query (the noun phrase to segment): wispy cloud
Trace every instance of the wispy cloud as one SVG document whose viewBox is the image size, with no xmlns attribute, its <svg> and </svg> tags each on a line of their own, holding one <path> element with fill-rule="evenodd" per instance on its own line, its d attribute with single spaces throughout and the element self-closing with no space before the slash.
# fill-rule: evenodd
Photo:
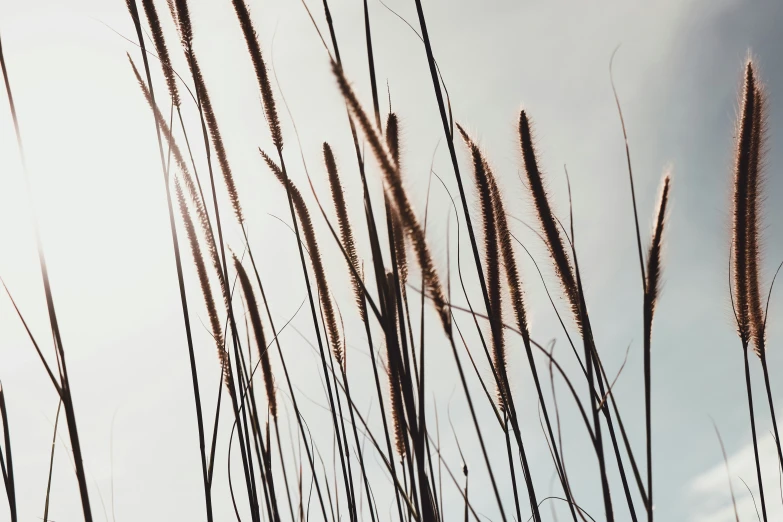
<svg viewBox="0 0 783 522">
<path fill-rule="evenodd" d="M 719 461 L 702 473 L 696 476 L 688 485 L 688 494 L 691 499 L 692 511 L 689 520 L 693 522 L 732 522 L 736 521 L 729 488 L 729 479 L 733 488 L 740 520 L 747 521 L 757 520 L 756 507 L 761 511 L 752 442 L 749 441 L 728 457 L 729 477 L 724 462 Z M 759 452 L 762 465 L 762 476 L 769 520 L 783 520 L 783 491 L 779 472 L 776 466 L 777 460 L 775 442 L 771 433 L 767 433 L 759 438 Z M 716 456 L 721 454 L 716 450 Z"/>
</svg>

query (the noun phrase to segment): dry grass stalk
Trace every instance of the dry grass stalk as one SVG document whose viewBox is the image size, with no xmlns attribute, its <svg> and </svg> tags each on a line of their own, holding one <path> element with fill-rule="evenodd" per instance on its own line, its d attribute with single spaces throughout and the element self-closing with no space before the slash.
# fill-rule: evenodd
<svg viewBox="0 0 783 522">
<path fill-rule="evenodd" d="M 651 325 L 657 300 L 660 293 L 661 279 L 661 271 L 662 263 L 661 259 L 663 240 L 663 234 L 666 218 L 666 213 L 670 187 L 670 174 L 665 174 L 663 181 L 659 201 L 656 214 L 655 226 L 650 247 L 648 251 L 647 261 L 646 282 L 646 290 L 644 298 L 644 305 L 645 323 Z"/>
<path fill-rule="evenodd" d="M 489 313 L 492 337 L 493 353 L 493 361 L 497 378 L 498 394 L 498 402 L 501 409 L 505 410 L 507 402 L 505 387 L 507 382 L 507 364 L 502 323 L 502 296 L 500 278 L 500 254 L 498 244 L 497 220 L 495 214 L 495 207 L 488 177 L 488 165 L 480 150 L 461 125 L 457 124 L 457 128 L 470 151 L 473 164 L 474 179 L 480 202 L 484 234 L 485 272 L 490 308 Z"/>
<path fill-rule="evenodd" d="M 169 7 L 172 11 L 172 15 L 178 27 L 182 45 L 189 54 L 192 50 L 193 35 L 189 12 L 189 8 L 187 0 L 173 0 L 174 9 L 172 9 L 172 2 L 169 0 Z"/>
<path fill-rule="evenodd" d="M 293 202 L 302 230 L 313 268 L 329 339 L 333 354 L 340 366 L 344 369 L 344 354 L 334 306 L 316 238 L 315 232 L 309 212 L 302 196 L 298 189 L 266 153 L 260 151 L 263 158 L 278 180 L 287 190 Z"/>
<path fill-rule="evenodd" d="M 406 286 L 409 273 L 405 238 L 405 233 L 401 218 L 396 211 L 392 211 L 390 215 L 393 235 L 394 246 L 394 250 L 398 267 L 398 274 L 403 295 L 406 295 Z"/>
<path fill-rule="evenodd" d="M 244 224 L 244 218 L 236 186 L 216 117 L 214 112 L 209 94 L 198 62 L 194 54 L 189 61 L 192 75 L 196 85 L 198 96 L 207 126 L 223 176 L 224 181 L 235 216 L 240 224 Z"/>
<path fill-rule="evenodd" d="M 760 213 L 759 209 L 762 199 L 763 171 L 763 158 L 765 150 L 765 136 L 766 124 L 765 99 L 762 87 L 757 80 L 755 88 L 755 95 L 750 166 L 748 180 L 747 237 L 748 303 L 749 309 L 750 331 L 756 354 L 761 356 L 765 348 L 765 330 L 764 325 L 765 319 L 762 307 L 760 283 L 760 260 L 761 256 L 760 237 Z"/>
<path fill-rule="evenodd" d="M 275 147 L 278 151 L 282 150 L 283 144 L 282 134 L 279 119 L 266 65 L 261 50 L 257 35 L 246 4 L 243 0 L 232 0 L 248 49 L 255 71 L 267 120 Z"/>
<path fill-rule="evenodd" d="M 744 347 L 750 340 L 750 314 L 748 278 L 748 200 L 752 160 L 753 128 L 756 98 L 756 90 L 753 66 L 749 60 L 746 69 L 745 82 L 741 114 L 739 123 L 734 172 L 733 245 L 733 266 L 734 302 L 736 313 L 738 333 Z"/>
<path fill-rule="evenodd" d="M 405 234 L 402 220 L 397 211 L 391 212 L 391 222 L 393 235 L 395 255 L 397 262 L 402 294 L 405 295 L 408 276 L 408 269 L 407 254 L 405 240 Z M 385 138 L 387 146 L 394 164 L 399 172 L 401 168 L 400 161 L 400 153 L 399 128 L 398 119 L 395 113 L 390 113 L 387 118 L 385 133 Z"/>
<path fill-rule="evenodd" d="M 197 220 L 206 240 L 207 250 L 211 261 L 217 273 L 224 300 L 227 304 L 229 296 L 222 270 L 220 260 L 208 214 L 193 177 L 185 161 L 181 151 L 174 138 L 171 129 L 160 111 L 159 107 L 153 102 L 149 89 L 141 78 L 135 65 L 129 56 L 130 62 L 137 80 L 142 90 L 146 100 L 153 112 L 157 123 L 171 151 L 180 174 L 180 178 L 195 209 Z"/>
<path fill-rule="evenodd" d="M 176 0 L 176 12 L 171 14 L 176 20 L 179 29 L 189 67 L 196 86 L 196 92 L 201 108 L 223 176 L 224 181 L 235 216 L 240 224 L 244 224 L 244 218 L 232 172 L 212 104 L 199 63 L 192 47 L 193 32 L 187 0 Z M 168 67 L 164 63 L 164 70 L 172 70 L 168 61 Z"/>
<path fill-rule="evenodd" d="M 399 389 L 401 385 L 396 374 L 390 367 L 388 373 L 390 394 L 391 412 L 395 442 L 395 448 L 399 456 L 402 458 L 406 455 L 405 444 L 405 432 L 402 425 L 403 407 L 401 393 Z"/>
<path fill-rule="evenodd" d="M 390 113 L 387 118 L 385 135 L 387 146 L 395 165 L 399 171 L 400 168 L 400 158 L 399 127 L 398 116 L 394 113 Z"/>
<path fill-rule="evenodd" d="M 361 282 L 358 278 L 359 266 L 352 229 L 348 215 L 342 186 L 340 181 L 339 174 L 331 148 L 325 141 L 323 147 L 324 161 L 328 176 L 334 205 L 338 220 L 342 242 L 350 264 L 349 269 L 354 296 L 362 321 L 366 320 L 366 306 Z"/>
<path fill-rule="evenodd" d="M 757 214 L 758 184 L 758 156 L 760 152 L 761 122 L 756 120 L 756 116 L 760 116 L 759 97 L 760 92 L 756 84 L 753 64 L 749 59 L 746 69 L 742 107 L 738 127 L 734 174 L 733 243 L 733 294 L 733 300 L 737 322 L 737 327 L 743 350 L 747 393 L 752 437 L 759 493 L 763 520 L 767 521 L 766 507 L 756 430 L 748 352 L 752 331 L 754 300 L 760 300 L 758 284 L 758 218 Z M 765 379 L 769 393 L 769 383 L 765 372 Z M 762 354 L 757 347 L 757 353 Z M 766 359 L 762 356 L 762 363 Z"/>
<path fill-rule="evenodd" d="M 648 480 L 647 489 L 648 503 L 647 501 L 648 520 L 652 520 L 653 487 L 652 476 L 652 422 L 651 391 L 652 387 L 651 376 L 651 336 L 654 313 L 660 291 L 661 281 L 663 234 L 670 188 L 670 175 L 665 174 L 663 181 L 650 248 L 648 252 L 643 301 L 643 343 L 645 402 L 647 476 Z"/>
<path fill-rule="evenodd" d="M 383 173 L 387 188 L 391 196 L 391 200 L 401 219 L 406 232 L 413 245 L 426 287 L 439 315 L 443 329 L 450 338 L 452 334 L 451 321 L 443 289 L 421 226 L 416 217 L 404 188 L 399 170 L 394 164 L 389 152 L 383 144 L 349 84 L 341 68 L 337 63 L 333 62 L 332 67 L 341 92 L 351 112 L 358 122 L 364 134 Z"/>
<path fill-rule="evenodd" d="M 141 0 L 150 28 L 152 37 L 158 57 L 161 63 L 164 76 L 172 101 L 178 109 L 181 102 L 174 72 L 157 11 L 153 0 Z"/>
<path fill-rule="evenodd" d="M 560 232 L 558 224 L 552 211 L 532 140 L 530 124 L 526 113 L 523 109 L 520 114 L 519 123 L 519 133 L 521 149 L 529 188 L 535 205 L 540 226 L 550 255 L 554 263 L 555 270 L 568 300 L 576 323 L 580 330 L 582 326 L 579 293 L 570 259 Z"/>
<path fill-rule="evenodd" d="M 497 183 L 491 170 L 486 168 L 487 177 L 493 201 L 498 236 L 504 269 L 511 303 L 519 330 L 527 335 L 528 329 L 522 284 L 517 266 L 512 242 L 512 238 L 503 201 Z"/>
<path fill-rule="evenodd" d="M 223 371 L 224 380 L 229 393 L 233 395 L 232 376 L 230 362 L 224 344 L 223 332 L 206 267 L 194 224 L 189 211 L 181 183 L 177 177 L 174 181 L 177 200 L 196 269 L 203 297 L 207 310 L 211 332 L 217 348 L 219 358 Z"/>
<path fill-rule="evenodd" d="M 0 419 L 2 426 L 3 440 L 3 444 L 0 448 L 0 467 L 10 509 L 10 518 L 11 522 L 17 522 L 17 510 L 16 483 L 14 478 L 13 455 L 11 448 L 10 429 L 4 391 L 1 381 L 0 383 Z M 49 490 L 47 489 L 46 505 L 45 510 L 48 510 L 49 494 Z M 59 402 L 57 411 L 58 417 L 62 402 Z M 51 484 L 51 469 L 50 476 L 49 484 Z M 56 424 L 55 426 L 55 436 L 56 434 Z"/>
<path fill-rule="evenodd" d="M 176 8 L 174 0 L 166 0 L 167 6 L 172 17 L 172 18 L 178 26 Z"/>
<path fill-rule="evenodd" d="M 408 277 L 408 268 L 404 229 L 399 215 L 396 211 L 391 213 L 392 226 L 395 254 L 398 266 L 398 273 L 400 280 L 401 288 L 404 296 Z M 400 171 L 400 154 L 399 131 L 398 119 L 395 113 L 390 113 L 387 118 L 385 135 L 386 143 L 397 170 Z"/>
<path fill-rule="evenodd" d="M 249 316 L 255 339 L 258 352 L 264 385 L 270 412 L 273 418 L 277 419 L 278 407 L 277 409 L 276 391 L 274 379 L 270 364 L 268 351 L 258 306 L 251 282 L 246 272 L 239 259 L 233 254 L 233 260 L 244 298 L 247 312 Z"/>
<path fill-rule="evenodd" d="M 399 348 L 396 343 L 389 343 L 387 338 L 386 346 L 387 350 L 387 372 L 389 380 L 389 387 L 391 411 L 396 451 L 402 459 L 406 453 L 406 437 L 404 410 L 402 399 L 402 384 L 400 370 L 401 355 L 392 351 Z M 394 289 L 396 285 L 393 272 L 389 271 L 386 276 L 387 286 L 390 290 L 387 294 L 387 308 L 390 320 L 389 327 L 396 330 L 398 326 L 398 320 L 396 296 Z"/>
</svg>

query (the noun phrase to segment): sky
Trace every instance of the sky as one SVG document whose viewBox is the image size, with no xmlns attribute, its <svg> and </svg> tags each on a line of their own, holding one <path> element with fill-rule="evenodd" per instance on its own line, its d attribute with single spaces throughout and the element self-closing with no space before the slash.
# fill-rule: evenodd
<svg viewBox="0 0 783 522">
<path fill-rule="evenodd" d="M 763 261 L 764 289 L 783 258 L 782 151 L 783 121 L 777 102 L 783 92 L 782 4 L 775 0 L 663 0 L 653 3 L 430 0 L 424 3 L 433 48 L 450 95 L 454 116 L 478 141 L 495 170 L 511 216 L 532 223 L 532 207 L 522 182 L 515 127 L 520 108 L 532 117 L 539 155 L 559 216 L 569 211 L 564 164 L 570 176 L 579 260 L 599 351 L 611 376 L 619 371 L 628 348 L 628 360 L 614 388 L 628 431 L 640 457 L 644 448 L 641 287 L 623 138 L 610 84 L 609 59 L 617 47 L 613 71 L 628 131 L 643 243 L 648 243 L 661 175 L 672 172 L 672 198 L 665 245 L 664 285 L 653 331 L 653 426 L 656 517 L 673 522 L 721 522 L 734 520 L 729 484 L 733 487 L 741 520 L 753 520 L 756 490 L 740 343 L 733 328 L 728 283 L 732 149 L 743 65 L 749 53 L 756 60 L 770 100 Z M 122 0 L 0 0 L 0 33 L 27 153 L 32 200 L 28 199 L 9 111 L 3 101 L 0 113 L 0 272 L 48 357 L 53 360 L 31 216 L 39 223 L 62 330 L 93 505 L 99 520 L 204 520 L 203 505 L 189 367 L 153 120 L 125 56 L 140 60 L 133 27 Z M 260 270 L 278 322 L 293 321 L 280 338 L 296 367 L 293 378 L 311 429 L 320 434 L 329 427 L 307 306 L 295 315 L 306 295 L 284 194 L 259 157 L 257 148 L 272 149 L 253 73 L 229 0 L 192 0 L 196 47 L 230 156 Z M 344 108 L 323 47 L 300 1 L 252 0 L 250 9 L 274 76 L 292 178 L 314 205 L 305 174 L 306 165 L 317 194 L 329 194 L 320 154 L 322 141 L 330 141 L 344 177 L 350 215 L 361 221 L 361 196 Z M 457 194 L 422 44 L 409 27 L 377 1 L 369 1 L 382 114 L 391 109 L 401 117 L 405 182 L 419 215 L 423 215 L 431 166 L 444 183 L 432 180 L 428 234 L 438 269 L 456 271 L 456 224 L 446 189 Z M 21 521 L 41 518 L 57 398 L 8 298 L 0 295 L 0 377 L 8 406 Z M 497 519 L 465 404 L 444 339 L 430 327 L 432 408 L 438 410 L 444 458 L 456 469 L 462 464 L 446 417 L 450 418 L 478 484 L 473 502 L 489 519 Z M 349 371 L 357 389 L 371 385 L 364 330 L 352 306 L 348 275 L 320 217 L 316 221 L 331 285 L 345 318 Z M 596 466 L 572 405 L 558 386 L 569 471 L 581 504 L 599 521 L 603 515 Z M 509 361 L 513 390 L 521 407 L 532 469 L 544 496 L 553 474 L 521 345 L 517 340 Z M 365 107 L 371 106 L 361 2 L 333 1 L 331 6 L 347 74 Z M 533 264 L 521 261 L 533 337 L 543 343 L 553 341 L 566 369 L 577 369 Z M 214 404 L 220 375 L 190 257 L 184 256 L 205 409 Z M 758 362 L 752 360 L 758 426 L 771 520 L 783 517 L 767 406 Z M 79 520 L 81 510 L 64 430 L 56 443 L 51 516 L 54 521 Z M 783 369 L 783 302 L 773 293 L 768 320 L 769 361 L 775 402 L 783 401 L 777 377 Z M 558 287 L 541 243 L 514 218 L 514 231 L 539 260 L 549 289 Z M 233 517 L 225 468 L 216 471 L 217 519 Z M 467 288 L 478 298 L 464 227 L 460 247 Z M 187 71 L 169 18 L 163 17 L 176 68 Z M 386 4 L 417 27 L 413 1 L 389 0 Z M 613 476 L 617 520 L 628 520 L 618 478 Z M 238 252 L 243 248 L 239 228 L 228 226 L 227 241 Z M 223 422 L 217 450 L 224 461 L 230 424 Z M 325 31 L 320 2 L 309 2 L 318 26 Z M 727 474 L 713 421 L 723 437 L 730 470 Z M 199 131 L 192 104 L 185 113 L 186 127 Z M 328 437 L 319 446 L 328 465 L 332 449 Z M 470 159 L 461 144 L 457 152 L 464 173 Z M 380 190 L 380 174 L 372 164 L 370 184 Z M 370 396 L 359 405 L 379 415 Z M 359 237 L 359 254 L 368 257 L 368 243 Z M 480 209 L 475 194 L 468 192 L 472 211 Z M 469 330 L 469 317 L 456 317 Z M 503 440 L 494 433 L 489 447 Z"/>
</svg>

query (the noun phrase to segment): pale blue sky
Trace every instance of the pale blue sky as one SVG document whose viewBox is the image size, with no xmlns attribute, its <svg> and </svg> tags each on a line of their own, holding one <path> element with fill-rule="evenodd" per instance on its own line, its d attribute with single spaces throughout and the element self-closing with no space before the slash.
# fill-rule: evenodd
<svg viewBox="0 0 783 522">
<path fill-rule="evenodd" d="M 720 522 L 731 520 L 726 472 L 709 417 L 716 421 L 726 442 L 743 521 L 755 517 L 740 476 L 753 486 L 741 349 L 733 330 L 728 293 L 729 204 L 733 133 L 743 62 L 752 50 L 770 98 L 764 271 L 766 284 L 783 255 L 781 155 L 783 70 L 781 30 L 783 4 L 775 0 L 743 0 L 576 3 L 571 1 L 424 1 L 434 50 L 450 92 L 455 118 L 477 137 L 498 174 L 510 214 L 529 221 L 533 215 L 521 181 L 514 123 L 522 106 L 533 118 L 540 155 L 560 216 L 568 212 L 563 164 L 567 164 L 573 189 L 577 245 L 599 349 L 611 374 L 616 372 L 630 343 L 629 361 L 615 389 L 639 458 L 644 450 L 641 338 L 641 289 L 622 137 L 609 81 L 608 59 L 619 44 L 613 72 L 628 126 L 643 239 L 646 243 L 662 170 L 671 165 L 673 184 L 662 295 L 653 332 L 655 490 L 657 519 L 676 522 Z M 28 151 L 34 195 L 63 332 L 94 508 L 103 517 L 99 492 L 111 520 L 204 520 L 190 379 L 153 124 L 124 54 L 139 58 L 137 49 L 106 27 L 136 38 L 122 0 L 26 1 L 0 0 L 0 31 Z M 283 194 L 258 157 L 257 147 L 272 148 L 253 75 L 229 0 L 192 1 L 196 44 L 224 133 L 260 266 L 279 323 L 289 319 L 306 295 L 291 233 L 271 215 L 288 217 Z M 363 223 L 346 115 L 324 51 L 300 3 L 288 0 L 249 1 L 265 49 L 292 114 L 281 107 L 287 157 L 294 182 L 306 186 L 292 121 L 299 127 L 303 153 L 319 195 L 329 193 L 319 158 L 321 141 L 330 140 L 346 181 L 350 213 Z M 41 517 L 56 397 L 7 299 L 0 298 L 0 374 L 8 401 L 21 520 Z M 419 212 L 423 214 L 428 168 L 442 132 L 422 45 L 409 28 L 377 2 L 370 2 L 382 112 L 389 111 L 385 88 L 388 79 L 393 110 L 401 116 L 406 181 Z M 43 345 L 47 342 L 45 309 L 10 114 L 2 102 L 0 127 L 0 271 Z M 444 456 L 456 470 L 461 465 L 446 418 L 449 409 L 470 464 L 475 507 L 492 519 L 498 519 L 460 391 L 444 339 L 431 327 L 431 389 L 440 417 Z M 353 311 L 346 270 L 321 221 L 316 220 L 334 293 L 346 319 L 350 378 L 369 386 L 364 331 Z M 560 393 L 567 458 L 578 501 L 599 521 L 603 514 L 595 460 L 580 446 L 587 440 L 564 393 Z M 542 498 L 548 491 L 553 469 L 538 423 L 528 369 L 517 339 L 511 341 L 510 369 Z M 360 2 L 333 1 L 332 9 L 346 70 L 366 107 L 370 102 Z M 294 378 L 311 428 L 329 427 L 316 361 L 303 338 L 290 328 L 281 338 L 297 368 Z M 189 259 L 185 256 L 205 408 L 211 410 L 220 374 Z M 542 342 L 557 338 L 558 354 L 571 372 L 576 368 L 531 263 L 522 263 L 534 337 Z M 448 246 L 455 272 L 455 229 L 444 190 L 434 182 L 429 236 L 439 269 L 446 271 Z M 79 520 L 80 506 L 64 437 L 56 455 L 52 517 L 56 521 Z M 769 361 L 778 404 L 783 398 L 777 377 L 783 369 L 781 299 L 773 297 L 769 323 Z M 224 464 L 216 470 L 216 513 L 233 518 Z M 455 195 L 456 185 L 443 142 L 433 165 Z M 534 236 L 514 222 L 515 230 L 544 267 L 546 255 Z M 412 0 L 389 0 L 388 4 L 413 23 L 416 19 Z M 768 431 L 766 402 L 758 386 L 759 431 Z M 615 490 L 616 520 L 628 520 L 618 479 Z M 764 439 L 771 486 L 776 486 L 771 438 Z M 312 339 L 308 310 L 291 323 Z M 172 54 L 183 72 L 185 65 L 166 16 Z M 477 299 L 474 271 L 463 248 L 467 284 Z M 783 514 L 776 491 L 767 493 L 773 520 Z M 229 425 L 223 425 L 218 447 L 224 462 Z M 241 251 L 241 235 L 229 226 L 228 242 Z M 318 445 L 329 465 L 331 445 L 327 437 Z M 319 2 L 310 2 L 317 21 L 324 28 Z M 469 167 L 464 148 L 457 150 L 465 173 Z M 552 270 L 545 267 L 546 282 L 556 290 Z M 367 245 L 360 233 L 359 252 L 367 257 Z M 390 500 L 378 494 L 382 514 Z M 186 122 L 198 130 L 192 109 Z M 466 331 L 469 318 L 457 316 Z"/>
</svg>

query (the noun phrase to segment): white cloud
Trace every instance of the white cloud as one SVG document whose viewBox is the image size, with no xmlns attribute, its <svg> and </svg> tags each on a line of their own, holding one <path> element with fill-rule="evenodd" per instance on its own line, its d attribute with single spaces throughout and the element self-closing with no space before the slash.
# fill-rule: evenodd
<svg viewBox="0 0 783 522">
<path fill-rule="evenodd" d="M 736 520 L 729 487 L 729 478 L 723 459 L 696 477 L 689 483 L 688 490 L 693 505 L 690 522 L 731 522 Z M 741 521 L 757 520 L 753 497 L 760 512 L 761 507 L 756 476 L 756 470 L 752 442 L 749 441 L 737 451 L 729 456 L 728 463 L 738 514 Z M 767 512 L 769 520 L 783 520 L 783 499 L 780 477 L 776 468 L 777 454 L 774 438 L 771 433 L 765 433 L 759 440 L 759 452 L 762 465 L 762 474 Z M 753 496 L 748 490 L 749 486 Z"/>
</svg>

